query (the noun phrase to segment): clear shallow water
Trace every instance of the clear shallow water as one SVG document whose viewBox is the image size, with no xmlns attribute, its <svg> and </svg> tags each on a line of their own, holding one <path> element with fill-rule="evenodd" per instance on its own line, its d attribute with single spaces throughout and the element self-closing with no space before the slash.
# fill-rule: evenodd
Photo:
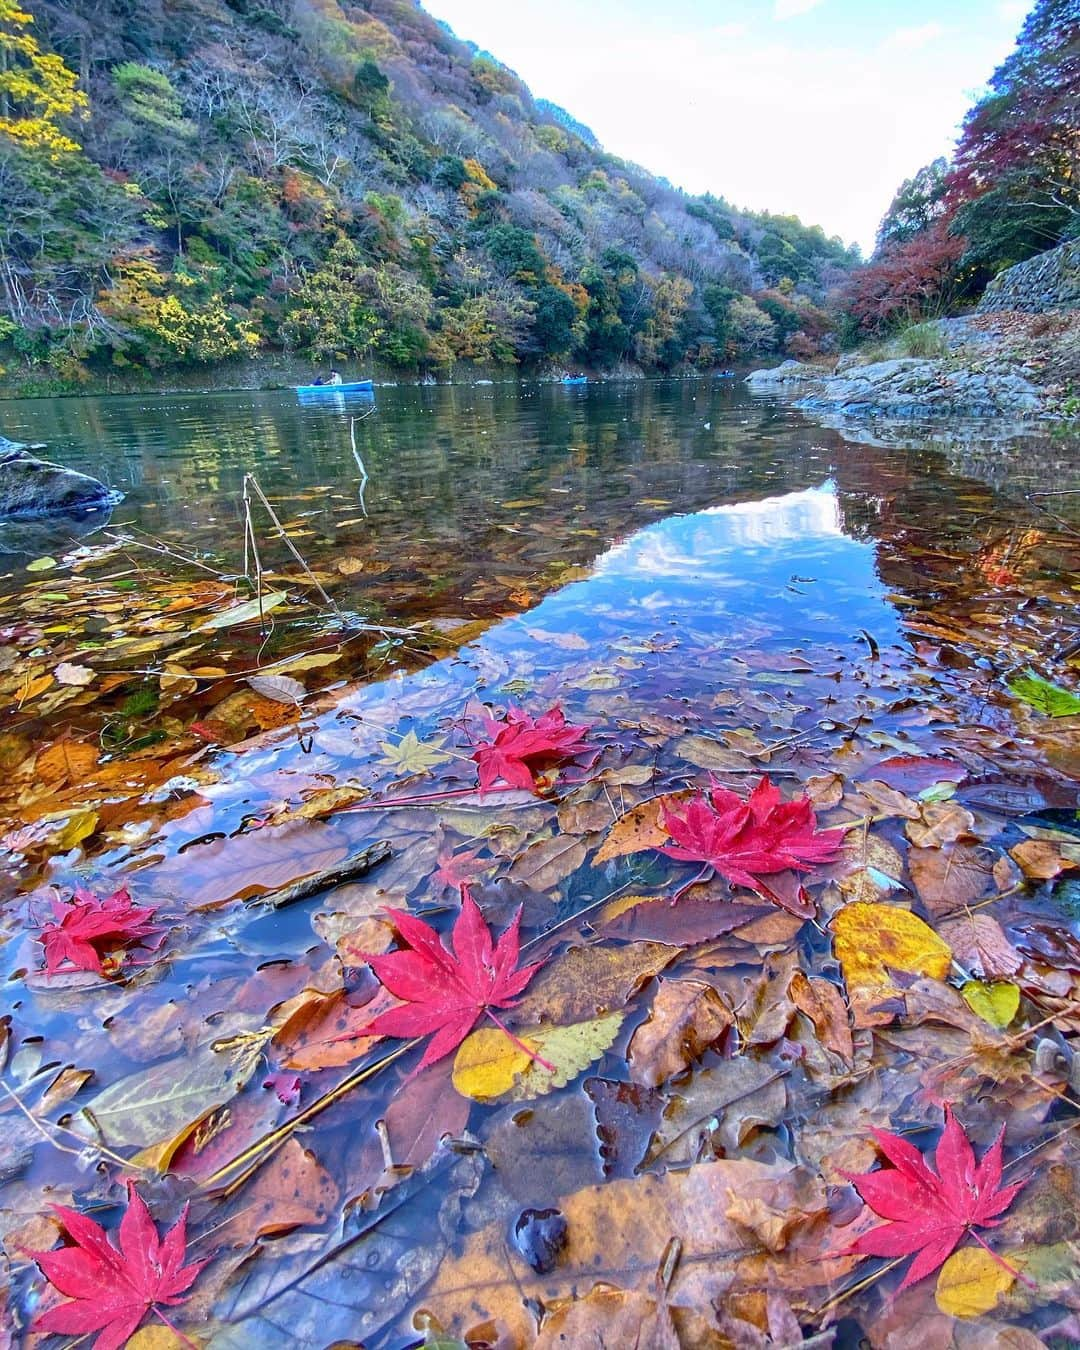
<svg viewBox="0 0 1080 1350">
<path fill-rule="evenodd" d="M 1075 808 L 1080 764 L 1069 735 L 1018 713 L 1003 681 L 1032 659 L 1066 680 L 1076 584 L 1074 526 L 1026 503 L 1022 493 L 1070 458 L 1070 443 L 1040 439 L 997 450 L 993 484 L 961 471 L 905 428 L 899 445 L 865 445 L 722 384 L 669 382 L 569 389 L 521 386 L 379 390 L 377 412 L 353 428 L 367 480 L 362 506 L 349 422 L 366 406 L 300 407 L 291 393 L 3 404 L 4 434 L 49 441 L 52 456 L 101 475 L 128 494 L 110 524 L 235 573 L 242 557 L 240 481 L 253 471 L 345 619 L 322 612 L 267 528 L 263 563 L 287 571 L 291 596 L 267 644 L 244 628 L 193 638 L 181 614 L 163 633 L 130 612 L 192 586 L 197 569 L 126 546 L 86 572 L 25 572 L 30 552 L 9 557 L 4 623 L 24 608 L 43 629 L 19 649 L 20 662 L 78 658 L 96 672 L 90 697 L 47 705 L 57 688 L 11 700 L 6 713 L 7 812 L 12 822 L 91 810 L 94 828 L 80 844 L 12 853 L 2 964 L 12 999 L 14 1046 L 95 1071 L 61 1119 L 128 1075 L 178 1075 L 223 1040 L 280 1024 L 272 1040 L 259 1041 L 260 1067 L 299 1074 L 302 1107 L 320 1098 L 354 1062 L 326 1050 L 336 1015 L 359 1021 L 371 985 L 341 943 L 389 903 L 447 922 L 455 897 L 436 869 L 463 855 L 496 928 L 523 902 L 525 941 L 597 944 L 596 910 L 614 896 L 667 893 L 687 873 L 650 851 L 597 866 L 594 855 L 616 815 L 659 792 L 717 780 L 743 793 L 766 770 L 791 794 L 813 778 L 873 779 L 880 760 L 899 754 L 953 756 L 967 766 L 980 846 L 1001 854 L 1032 812 Z M 481 1257 L 524 1206 L 564 1205 L 605 1179 L 580 1082 L 529 1107 L 467 1103 L 444 1078 L 408 1081 L 393 1067 L 325 1111 L 302 1141 L 318 1163 L 324 1205 L 283 1240 L 252 1233 L 216 1263 L 204 1299 L 215 1345 L 409 1344 L 408 1318 L 421 1305 L 459 1333 L 490 1316 L 519 1317 L 521 1296 L 494 1285 Z M 871 1076 L 886 1084 L 875 1104 L 856 1097 L 867 1070 L 791 1092 L 785 1112 L 721 1151 L 721 1161 L 829 1166 L 829 1133 L 846 1147 L 871 1124 L 927 1124 L 926 1065 L 961 1054 L 953 1027 L 922 1043 L 902 1027 Z M 122 877 L 169 925 L 161 960 L 136 980 L 64 991 L 31 973 L 39 959 L 26 930 L 46 900 L 42 882 L 114 884 Z M 467 798 L 432 807 L 368 807 L 387 797 L 470 789 L 480 707 L 515 702 L 537 713 L 554 703 L 592 730 L 597 762 L 562 783 L 557 803 Z M 261 1090 L 262 1071 L 234 1100 L 221 1090 L 202 1099 L 212 1122 L 171 1157 L 182 1190 L 210 1175 L 295 1111 Z M 460 1154 L 392 1191 L 392 1216 L 340 1259 L 322 1260 L 364 1226 L 340 1206 L 386 1186 L 375 1126 L 400 1096 L 391 1155 L 422 1168 L 442 1135 L 472 1134 L 499 1163 L 485 1172 Z M 385 838 L 396 855 L 370 879 L 269 918 L 239 903 Z M 750 971 L 789 949 L 816 978 L 839 979 L 827 936 L 797 924 L 788 937 L 687 956 L 683 977 Z M 3 1195 L 33 1209 L 47 1186 L 109 1204 L 116 1198 L 55 1152 L 19 1137 L 22 1157 Z M 316 649 L 338 653 L 333 665 L 300 671 L 310 693 L 299 712 L 253 708 L 240 676 L 271 660 Z M 35 795 L 35 752 L 63 740 L 101 749 L 94 766 Z M 621 1082 L 630 1032 L 645 1015 L 655 982 L 630 999 L 622 1036 L 588 1073 Z M 309 990 L 340 1000 L 321 1031 L 281 1024 L 281 1006 Z M 125 1156 L 162 1146 L 164 1125 L 135 1113 L 105 1141 Z M 1059 911 L 1046 885 L 991 910 L 1007 926 Z M 223 1199 L 195 1191 L 199 1232 L 252 1208 L 243 1188 Z M 1038 1146 L 1048 1112 L 1036 1099 L 1014 1104 L 1010 1141 Z M 305 803 L 349 784 L 365 811 L 298 817 Z M 839 1271 L 797 1296 L 804 1316 L 843 1281 Z M 353 615 L 416 632 L 352 635 Z M 902 815 L 877 827 L 906 858 Z M 948 451 L 978 471 L 979 441 Z M 234 1258 L 257 1239 L 264 1250 L 239 1273 Z M 725 1063 L 739 1048 L 727 1042 L 709 1053 Z M 883 1315 L 862 1305 L 863 1327 Z"/>
</svg>

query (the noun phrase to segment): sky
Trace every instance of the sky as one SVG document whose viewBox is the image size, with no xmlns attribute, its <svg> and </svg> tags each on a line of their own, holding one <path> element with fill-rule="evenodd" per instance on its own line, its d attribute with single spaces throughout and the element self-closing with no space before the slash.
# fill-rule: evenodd
<svg viewBox="0 0 1080 1350">
<path fill-rule="evenodd" d="M 693 193 L 711 191 L 739 207 L 791 213 L 871 252 L 878 223 L 900 182 L 939 154 L 948 153 L 966 109 L 1010 50 L 1029 3 L 1024 0 L 781 0 L 604 0 L 422 0 L 430 13 L 519 73 L 537 97 L 550 98 L 592 129 L 606 149 Z"/>
</svg>

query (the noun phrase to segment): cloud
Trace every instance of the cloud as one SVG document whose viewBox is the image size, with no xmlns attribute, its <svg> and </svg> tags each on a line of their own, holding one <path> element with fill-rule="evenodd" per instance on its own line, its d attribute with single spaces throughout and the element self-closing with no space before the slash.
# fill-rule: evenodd
<svg viewBox="0 0 1080 1350">
<path fill-rule="evenodd" d="M 1001 0 L 997 7 L 998 17 L 1003 21 L 1019 25 L 1026 16 L 1030 5 L 1030 0 Z"/>
<path fill-rule="evenodd" d="M 925 47 L 944 35 L 945 30 L 941 24 L 932 21 L 920 26 L 897 29 L 884 40 L 883 47 L 888 50 L 914 51 Z"/>
<path fill-rule="evenodd" d="M 774 18 L 779 21 L 802 15 L 816 8 L 823 0 L 775 0 L 774 13 Z"/>
</svg>

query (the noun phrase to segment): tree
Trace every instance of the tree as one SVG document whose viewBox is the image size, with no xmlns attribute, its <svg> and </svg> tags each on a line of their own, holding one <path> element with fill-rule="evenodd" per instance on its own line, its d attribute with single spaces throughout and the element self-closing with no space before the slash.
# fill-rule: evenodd
<svg viewBox="0 0 1080 1350">
<path fill-rule="evenodd" d="M 1075 0 L 1038 0 L 1022 27 L 1015 50 L 991 76 L 989 92 L 966 116 L 950 176 L 950 200 L 954 211 L 996 190 L 1001 209 L 1018 206 L 1050 212 L 1059 237 L 1080 214 L 1080 14 Z"/>
<path fill-rule="evenodd" d="M 320 358 L 341 354 L 359 357 L 365 355 L 376 345 L 383 333 L 383 326 L 363 294 L 367 270 L 356 244 L 345 235 L 339 235 L 321 266 L 303 275 L 290 295 L 283 327 L 283 337 L 292 345 L 305 348 Z"/>
<path fill-rule="evenodd" d="M 927 229 L 936 220 L 947 214 L 945 201 L 949 188 L 948 162 L 944 157 L 940 157 L 919 169 L 913 177 L 905 180 L 897 191 L 879 226 L 876 242 L 876 252 L 880 252 L 892 245 L 901 244 Z"/>
<path fill-rule="evenodd" d="M 62 122 L 74 117 L 86 117 L 90 111 L 87 96 L 77 88 L 77 77 L 55 53 L 43 52 L 34 38 L 27 30 L 33 22 L 32 16 L 18 7 L 14 0 L 0 0 L 0 132 L 27 149 L 42 151 L 51 156 L 73 153 L 81 148 L 61 128 Z"/>
<path fill-rule="evenodd" d="M 938 316 L 946 310 L 954 297 L 959 279 L 958 265 L 968 242 L 962 237 L 951 234 L 945 221 L 938 220 L 927 229 L 904 242 L 888 246 L 865 268 L 853 275 L 846 296 L 849 313 L 863 332 L 879 332 L 892 327 Z"/>
</svg>

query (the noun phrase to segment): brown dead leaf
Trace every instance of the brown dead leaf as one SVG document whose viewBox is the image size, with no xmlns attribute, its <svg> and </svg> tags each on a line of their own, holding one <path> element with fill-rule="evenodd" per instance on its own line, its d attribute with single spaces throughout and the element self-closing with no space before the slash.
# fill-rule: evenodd
<svg viewBox="0 0 1080 1350">
<path fill-rule="evenodd" d="M 920 803 L 920 817 L 908 821 L 905 827 L 906 835 L 917 848 L 938 848 L 961 839 L 974 839 L 974 815 L 954 801 Z"/>
<path fill-rule="evenodd" d="M 533 1350 L 566 1350 L 570 1346 L 606 1347 L 634 1347 L 638 1350 L 679 1350 L 682 1345 L 698 1345 L 704 1350 L 728 1350 L 730 1343 L 699 1314 L 695 1314 L 697 1325 L 685 1329 L 695 1339 L 683 1341 L 676 1330 L 672 1310 L 644 1292 L 595 1286 L 584 1296 L 561 1302 L 548 1313 L 533 1344 Z"/>
<path fill-rule="evenodd" d="M 89 743 L 67 740 L 60 740 L 42 750 L 35 761 L 35 773 L 42 783 L 54 789 L 67 784 L 78 785 L 93 771 L 98 759 L 98 749 Z"/>
<path fill-rule="evenodd" d="M 1060 848 L 1049 840 L 1028 839 L 1009 850 L 1009 854 L 1021 868 L 1026 878 L 1038 880 L 1052 879 L 1065 870 L 1076 868 L 1079 864 L 1073 860 L 1063 857 Z"/>
<path fill-rule="evenodd" d="M 304 821 L 233 836 L 190 848 L 156 870 L 155 881 L 165 895 L 171 890 L 191 908 L 211 908 L 239 898 L 257 895 L 325 870 L 348 855 L 350 845 L 344 834 L 325 824 Z"/>
<path fill-rule="evenodd" d="M 905 794 L 879 780 L 859 781 L 855 786 L 858 792 L 870 805 L 872 814 L 887 817 L 900 817 L 911 820 L 918 819 L 920 814 L 920 805 Z"/>
<path fill-rule="evenodd" d="M 516 1024 L 525 1026 L 543 1020 L 566 1025 L 588 1020 L 604 1013 L 622 1008 L 645 981 L 655 976 L 680 954 L 678 948 L 656 942 L 632 942 L 618 947 L 600 946 L 574 947 L 549 961 L 534 977 L 514 1013 Z"/>
<path fill-rule="evenodd" d="M 658 796 L 640 804 L 616 820 L 593 861 L 597 865 L 615 858 L 662 846 L 670 840 L 661 822 L 661 812 L 665 807 L 670 808 L 694 795 L 694 790 L 688 789 Z"/>
<path fill-rule="evenodd" d="M 788 992 L 794 1004 L 811 1022 L 819 1039 L 827 1048 L 849 1064 L 853 1061 L 854 1049 L 847 1009 L 839 990 L 828 980 L 809 978 L 799 969 L 792 974 Z"/>
<path fill-rule="evenodd" d="M 294 1136 L 258 1171 L 251 1187 L 242 1193 L 239 1212 L 216 1230 L 215 1240 L 236 1247 L 246 1247 L 257 1238 L 285 1233 L 297 1227 L 323 1224 L 338 1207 L 339 1186 L 309 1151 Z"/>
<path fill-rule="evenodd" d="M 528 847 L 516 858 L 508 874 L 513 880 L 523 882 L 539 892 L 552 891 L 584 862 L 588 849 L 586 842 L 574 836 L 558 835 L 551 838 L 539 840 Z"/>
<path fill-rule="evenodd" d="M 375 1017 L 398 1004 L 397 1000 L 380 986 L 378 993 L 366 1004 L 357 1008 L 349 1003 L 343 990 L 327 994 L 314 989 L 307 989 L 274 1010 L 272 1020 L 277 1026 L 272 1042 L 279 1052 L 281 1067 L 294 1070 L 314 1070 L 345 1065 L 364 1055 L 381 1037 L 356 1035 Z"/>
<path fill-rule="evenodd" d="M 654 999 L 649 1020 L 637 1028 L 629 1045 L 628 1056 L 631 1080 L 646 1086 L 656 1086 L 696 1061 L 701 1055 L 734 1021 L 733 1014 L 710 985 L 697 980 L 661 980 Z"/>
<path fill-rule="evenodd" d="M 1014 974 L 1022 964 L 1022 958 L 1007 938 L 999 923 L 988 915 L 978 913 L 964 915 L 943 924 L 938 932 L 952 950 L 954 957 L 967 972 L 977 977 L 1000 979 Z"/>
<path fill-rule="evenodd" d="M 824 1288 L 852 1269 L 858 1257 L 825 1257 L 834 1239 L 824 1189 L 816 1175 L 785 1163 L 769 1166 L 741 1158 L 702 1164 L 687 1169 L 586 1187 L 566 1197 L 560 1206 L 567 1221 L 567 1244 L 552 1274 L 539 1276 L 507 1245 L 505 1220 L 501 1216 L 467 1237 L 460 1252 L 445 1260 L 423 1296 L 424 1305 L 452 1335 L 490 1317 L 501 1326 L 500 1350 L 532 1350 L 538 1331 L 528 1305 L 550 1306 L 595 1283 L 651 1293 L 658 1266 L 672 1236 L 683 1241 L 682 1257 L 669 1290 L 672 1307 L 706 1308 L 732 1288 Z M 776 1212 L 796 1216 L 782 1261 L 762 1249 L 759 1238 L 726 1215 L 731 1193 L 754 1195 Z"/>
<path fill-rule="evenodd" d="M 907 858 L 908 869 L 920 898 L 932 916 L 939 917 L 951 914 L 973 903 L 993 889 L 992 859 L 975 846 L 957 843 L 938 848 L 910 849 Z"/>
</svg>

